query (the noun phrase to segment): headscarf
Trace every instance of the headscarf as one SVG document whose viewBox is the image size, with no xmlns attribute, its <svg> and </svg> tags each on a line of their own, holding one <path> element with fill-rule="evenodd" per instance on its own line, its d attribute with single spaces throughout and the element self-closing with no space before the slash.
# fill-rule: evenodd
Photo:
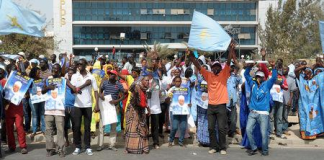
<svg viewBox="0 0 324 160">
<path fill-rule="evenodd" d="M 109 74 L 107 74 L 108 70 L 108 68 L 111 68 L 112 71 L 114 68 L 112 64 L 108 64 L 103 67 L 105 74 L 105 78 L 109 78 Z"/>
</svg>

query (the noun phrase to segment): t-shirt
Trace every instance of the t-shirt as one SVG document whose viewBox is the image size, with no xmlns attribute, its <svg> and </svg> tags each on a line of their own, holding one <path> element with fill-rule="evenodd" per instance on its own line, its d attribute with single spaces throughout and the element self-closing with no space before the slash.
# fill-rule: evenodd
<svg viewBox="0 0 324 160">
<path fill-rule="evenodd" d="M 111 96 L 113 100 L 119 99 L 118 98 L 120 92 L 124 92 L 124 89 L 120 82 L 117 81 L 115 84 L 112 84 L 109 80 L 105 80 L 104 82 L 103 80 L 103 83 L 101 87 L 102 92 L 103 90 L 104 96 L 108 95 L 112 95 Z"/>
<path fill-rule="evenodd" d="M 200 71 L 206 81 L 207 81 L 208 87 L 209 104 L 214 105 L 224 104 L 228 103 L 227 81 L 230 75 L 230 67 L 226 64 L 223 70 L 217 75 L 216 75 L 213 73 L 208 71 L 204 68 L 202 67 Z"/>
<path fill-rule="evenodd" d="M 126 62 L 123 68 L 124 69 L 128 70 L 129 73 L 131 73 L 133 67 L 132 64 L 131 64 L 128 62 Z"/>
<path fill-rule="evenodd" d="M 75 96 L 72 92 L 71 88 L 68 86 L 66 86 L 66 91 L 65 102 L 65 106 L 68 107 L 73 107 L 75 102 Z"/>
<path fill-rule="evenodd" d="M 294 77 L 290 76 L 288 76 L 286 80 L 287 80 L 288 88 L 288 90 L 284 90 L 283 92 L 284 100 L 284 104 L 288 104 L 290 97 L 290 93 L 296 91 L 298 89 L 296 83 L 296 79 Z"/>
<path fill-rule="evenodd" d="M 91 94 L 92 88 L 94 91 L 98 91 L 98 87 L 95 79 L 91 74 L 90 72 L 86 73 L 88 74 L 84 76 L 79 73 L 81 72 L 76 72 L 78 73 L 73 74 L 71 80 L 71 84 L 76 87 L 79 87 L 84 84 L 87 80 L 91 80 L 91 85 L 90 85 L 86 87 L 81 90 L 82 93 L 81 94 L 77 94 L 76 93 L 74 106 L 76 107 L 83 108 L 88 108 L 92 107 L 92 101 Z"/>
</svg>

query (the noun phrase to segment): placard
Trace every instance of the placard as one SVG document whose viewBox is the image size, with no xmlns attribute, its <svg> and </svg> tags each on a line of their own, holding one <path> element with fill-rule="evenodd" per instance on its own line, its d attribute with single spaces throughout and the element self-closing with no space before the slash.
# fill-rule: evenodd
<svg viewBox="0 0 324 160">
<path fill-rule="evenodd" d="M 46 102 L 45 103 L 45 110 L 63 110 L 66 108 L 64 107 L 65 99 L 66 82 L 65 78 L 51 78 L 53 79 L 48 79 L 46 83 L 47 86 L 51 84 L 57 85 L 56 86 L 54 90 L 50 90 L 46 93 L 48 98 Z"/>
<path fill-rule="evenodd" d="M 30 99 L 32 104 L 37 103 L 43 102 L 47 100 L 48 98 L 47 94 L 42 94 L 42 89 L 44 86 L 44 82 L 41 78 L 40 80 L 37 80 L 33 82 L 32 87 L 30 90 Z"/>
<path fill-rule="evenodd" d="M 104 96 L 105 100 L 99 99 L 99 105 L 100 113 L 103 125 L 114 124 L 112 123 L 117 123 L 118 119 L 117 118 L 117 114 L 115 105 L 110 104 L 110 102 L 112 99 L 111 95 L 108 95 Z"/>
</svg>

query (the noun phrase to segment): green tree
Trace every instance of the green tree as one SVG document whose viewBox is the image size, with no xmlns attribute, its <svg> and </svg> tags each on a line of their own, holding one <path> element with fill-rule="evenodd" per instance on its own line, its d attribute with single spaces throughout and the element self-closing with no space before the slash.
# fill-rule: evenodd
<svg viewBox="0 0 324 160">
<path fill-rule="evenodd" d="M 270 7 L 267 12 L 267 21 L 264 29 L 259 30 L 260 34 L 260 38 L 262 43 L 261 46 L 267 49 L 268 52 L 271 57 L 283 58 L 287 64 L 288 63 L 296 59 L 305 58 L 314 58 L 316 54 L 321 52 L 318 21 L 324 18 L 324 13 L 322 9 L 321 10 L 320 0 L 287 0 L 285 4 L 281 6 L 281 1 L 279 1 L 279 7 L 277 8 Z"/>
</svg>

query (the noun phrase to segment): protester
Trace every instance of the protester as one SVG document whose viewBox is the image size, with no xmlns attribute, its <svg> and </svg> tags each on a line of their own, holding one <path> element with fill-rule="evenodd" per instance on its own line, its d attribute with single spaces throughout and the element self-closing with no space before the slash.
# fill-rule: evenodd
<svg viewBox="0 0 324 160">
<path fill-rule="evenodd" d="M 100 99 L 105 100 L 106 95 L 110 95 L 112 99 L 109 103 L 114 106 L 115 106 L 116 114 L 118 109 L 118 105 L 124 97 L 124 90 L 122 85 L 117 81 L 117 77 L 118 73 L 114 70 L 110 70 L 107 74 L 109 74 L 109 79 L 103 79 L 100 85 L 100 89 L 99 94 Z M 111 130 L 109 138 L 109 147 L 108 149 L 115 151 L 117 151 L 116 144 L 116 136 L 117 138 L 116 125 L 118 123 L 114 123 L 112 124 L 111 125 Z M 103 123 L 104 122 L 100 121 L 99 129 L 100 131 L 98 139 L 99 146 L 96 151 L 101 151 L 103 148 L 104 137 L 103 128 Z M 106 116 L 111 116 L 109 115 L 103 115 L 104 112 L 101 112 L 101 117 Z M 96 112 L 100 110 L 98 104 L 96 109 Z M 97 102 L 99 102 L 99 100 L 97 97 Z"/>
<path fill-rule="evenodd" d="M 66 92 L 65 103 L 65 107 L 64 132 L 65 142 L 65 146 L 68 147 L 70 143 L 68 137 L 68 129 L 70 129 L 71 128 L 73 132 L 74 122 L 73 117 L 74 111 L 75 95 L 72 89 L 73 87 L 70 81 L 71 81 L 72 75 L 76 73 L 76 71 L 73 67 L 69 67 L 67 74 L 68 74 L 66 79 L 67 81 Z"/>
<path fill-rule="evenodd" d="M 227 120 L 226 109 L 226 103 L 228 103 L 228 97 L 226 85 L 227 80 L 230 75 L 230 68 L 229 66 L 233 56 L 235 44 L 231 43 L 230 48 L 230 54 L 228 54 L 228 59 L 223 70 L 219 62 L 215 62 L 212 66 L 212 72 L 207 71 L 206 69 L 202 67 L 194 57 L 192 52 L 189 57 L 195 66 L 201 73 L 209 85 L 208 86 L 208 93 L 209 97 L 208 108 L 207 115 L 208 113 L 208 128 L 210 139 L 210 149 L 209 153 L 215 153 L 220 151 L 222 155 L 226 155 L 226 124 Z M 218 142 L 216 138 L 215 128 L 216 119 L 217 119 L 218 133 Z"/>
<path fill-rule="evenodd" d="M 149 153 L 148 128 L 146 121 L 146 115 L 145 111 L 147 110 L 149 115 L 150 111 L 150 110 L 147 105 L 146 96 L 146 90 L 148 89 L 149 85 L 149 79 L 147 76 L 143 76 L 139 83 L 133 83 L 131 87 L 130 88 L 131 96 L 129 105 L 127 106 L 126 115 L 125 139 L 125 153 L 143 154 L 143 153 L 147 154 Z"/>
<path fill-rule="evenodd" d="M 248 85 L 252 87 L 251 94 L 251 98 L 249 106 L 250 114 L 249 113 L 246 129 L 247 135 L 250 143 L 251 149 L 249 152 L 249 155 L 254 155 L 257 151 L 257 147 L 254 140 L 252 133 L 254 129 L 256 123 L 260 124 L 261 133 L 262 137 L 262 155 L 266 156 L 269 154 L 268 147 L 268 126 L 269 122 L 270 100 L 270 90 L 277 79 L 277 71 L 273 62 L 272 61 L 271 65 L 273 69 L 272 73 L 272 77 L 268 80 L 265 79 L 265 74 L 259 70 L 255 75 L 256 79 L 254 82 L 250 74 L 251 68 L 254 66 L 251 63 L 246 69 L 244 75 Z"/>
<path fill-rule="evenodd" d="M 88 62 L 84 59 L 80 59 L 78 65 L 78 67 L 79 71 L 71 77 L 71 84 L 74 86 L 73 91 L 79 94 L 76 94 L 74 106 L 75 106 L 73 119 L 74 123 L 73 136 L 74 144 L 76 147 L 73 153 L 73 155 L 77 155 L 81 153 L 81 127 L 82 115 L 84 118 L 84 140 L 86 152 L 86 154 L 90 156 L 93 155 L 90 144 L 90 126 L 92 115 L 92 103 L 91 94 L 92 88 L 95 92 L 95 97 L 99 96 L 98 95 L 98 87 L 94 78 L 86 69 L 87 63 Z"/>
</svg>

